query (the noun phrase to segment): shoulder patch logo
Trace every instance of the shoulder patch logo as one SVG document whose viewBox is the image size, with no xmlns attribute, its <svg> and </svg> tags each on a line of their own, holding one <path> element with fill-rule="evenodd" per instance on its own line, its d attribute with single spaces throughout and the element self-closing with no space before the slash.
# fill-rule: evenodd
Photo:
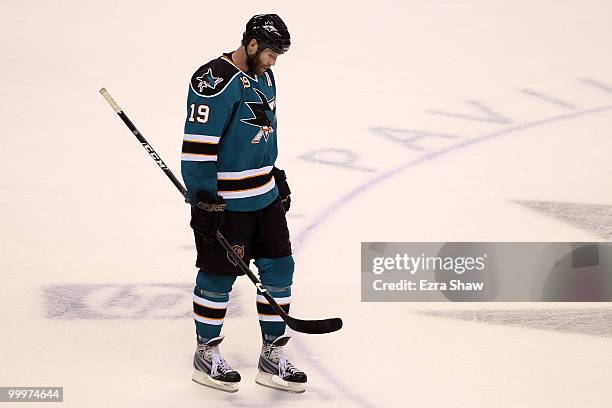
<svg viewBox="0 0 612 408">
<path fill-rule="evenodd" d="M 195 78 L 200 82 L 198 84 L 199 92 L 202 92 L 206 88 L 210 88 L 214 90 L 217 86 L 217 85 L 223 81 L 223 78 L 219 77 L 215 77 L 212 72 L 212 68 L 208 68 L 206 72 L 200 76 Z"/>
</svg>

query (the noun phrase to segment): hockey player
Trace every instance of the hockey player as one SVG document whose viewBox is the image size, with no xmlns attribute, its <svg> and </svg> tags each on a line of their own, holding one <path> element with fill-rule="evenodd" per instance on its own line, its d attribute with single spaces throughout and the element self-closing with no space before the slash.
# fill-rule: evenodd
<svg viewBox="0 0 612 408">
<path fill-rule="evenodd" d="M 274 167 L 277 156 L 276 83 L 271 69 L 280 55 L 289 50 L 290 36 L 286 25 L 277 14 L 264 14 L 252 17 L 248 22 L 239 48 L 200 67 L 192 76 L 188 96 L 181 169 L 192 206 L 190 224 L 194 231 L 197 253 L 196 265 L 199 269 L 193 296 L 193 306 L 197 337 L 193 381 L 229 392 L 237 392 L 240 375 L 220 354 L 219 345 L 222 341 L 221 330 L 232 286 L 237 276 L 243 274 L 216 239 L 215 234 L 218 228 L 247 265 L 253 259 L 262 283 L 283 309 L 289 311 L 294 264 L 285 213 L 290 208 L 290 191 L 284 171 Z M 262 385 L 293 392 L 303 392 L 307 376 L 288 361 L 282 350 L 290 338 L 284 335 L 286 325 L 259 292 L 256 298 L 263 343 L 259 361 L 256 382 Z"/>
</svg>

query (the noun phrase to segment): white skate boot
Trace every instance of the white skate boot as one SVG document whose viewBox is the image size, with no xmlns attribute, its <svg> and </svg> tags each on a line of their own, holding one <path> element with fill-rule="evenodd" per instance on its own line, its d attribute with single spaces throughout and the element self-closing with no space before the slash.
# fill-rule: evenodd
<svg viewBox="0 0 612 408">
<path fill-rule="evenodd" d="M 271 343 L 263 343 L 258 365 L 259 371 L 256 377 L 256 383 L 264 386 L 295 393 L 303 393 L 305 389 L 304 383 L 307 383 L 307 375 L 303 372 L 295 367 L 287 360 L 283 354 L 282 347 L 286 345 L 290 338 L 289 336 L 281 336 Z"/>
<path fill-rule="evenodd" d="M 220 336 L 211 339 L 204 343 L 198 344 L 195 353 L 193 363 L 195 369 L 192 376 L 194 382 L 227 392 L 237 392 L 239 383 L 241 379 L 240 374 L 230 366 L 224 358 L 220 354 L 218 346 L 222 341 L 224 337 Z"/>
</svg>

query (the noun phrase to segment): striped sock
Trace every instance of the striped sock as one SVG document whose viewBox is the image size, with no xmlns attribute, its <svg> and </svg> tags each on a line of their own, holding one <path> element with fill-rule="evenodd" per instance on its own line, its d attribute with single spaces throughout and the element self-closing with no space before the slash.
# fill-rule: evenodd
<svg viewBox="0 0 612 408">
<path fill-rule="evenodd" d="M 206 291 L 195 287 L 193 297 L 193 309 L 197 335 L 200 342 L 204 342 L 220 335 L 229 300 L 229 294 L 221 294 Z"/>
<path fill-rule="evenodd" d="M 286 324 L 282 319 L 275 311 L 263 295 L 258 290 L 257 301 L 257 308 L 262 336 L 265 342 L 271 342 L 285 333 Z M 266 288 L 282 309 L 287 313 L 289 313 L 291 297 L 291 288 L 275 288 L 266 286 Z"/>
<path fill-rule="evenodd" d="M 227 276 L 209 273 L 200 268 L 196 280 L 196 284 L 193 294 L 193 304 L 194 318 L 198 340 L 200 342 L 219 336 L 221 331 L 229 300 L 229 294 L 236 279 L 236 276 Z"/>
</svg>

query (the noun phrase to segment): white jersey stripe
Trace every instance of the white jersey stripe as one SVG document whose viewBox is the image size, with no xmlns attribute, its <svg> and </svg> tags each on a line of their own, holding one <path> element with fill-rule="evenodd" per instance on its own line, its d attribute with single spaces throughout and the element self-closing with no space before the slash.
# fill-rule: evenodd
<svg viewBox="0 0 612 408">
<path fill-rule="evenodd" d="M 217 320 L 213 319 L 209 319 L 202 316 L 200 316 L 194 313 L 194 320 L 195 320 L 201 323 L 213 325 L 222 325 L 223 323 L 223 319 L 219 319 Z"/>
<path fill-rule="evenodd" d="M 281 317 L 277 315 L 263 315 L 259 314 L 259 319 L 260 321 L 275 322 L 281 322 L 283 321 Z"/>
<path fill-rule="evenodd" d="M 193 302 L 201 306 L 203 306 L 216 309 L 226 309 L 228 304 L 228 302 L 217 302 L 206 299 L 193 294 Z"/>
<path fill-rule="evenodd" d="M 220 140 L 220 137 L 214 136 L 201 135 L 185 134 L 183 140 L 186 141 L 197 142 L 214 144 L 218 144 Z"/>
<path fill-rule="evenodd" d="M 288 297 L 274 297 L 275 301 L 280 305 L 283 305 L 290 304 L 291 300 L 291 296 L 286 296 Z M 266 298 L 262 295 L 257 295 L 256 301 L 259 303 L 268 304 L 270 304 L 269 303 Z"/>
<path fill-rule="evenodd" d="M 181 158 L 182 161 L 189 161 L 204 162 L 211 161 L 216 162 L 217 160 L 217 155 L 192 154 L 186 153 L 182 153 Z"/>
<path fill-rule="evenodd" d="M 267 166 L 262 168 L 252 169 L 246 170 L 238 172 L 218 172 L 216 177 L 220 180 L 238 180 L 246 178 L 251 177 L 268 174 L 272 170 L 273 166 Z"/>
<path fill-rule="evenodd" d="M 252 197 L 263 194 L 271 190 L 275 187 L 275 182 L 273 177 L 271 180 L 263 186 L 251 189 L 246 190 L 234 191 L 218 191 L 218 194 L 225 199 L 232 199 L 241 198 Z"/>
</svg>

